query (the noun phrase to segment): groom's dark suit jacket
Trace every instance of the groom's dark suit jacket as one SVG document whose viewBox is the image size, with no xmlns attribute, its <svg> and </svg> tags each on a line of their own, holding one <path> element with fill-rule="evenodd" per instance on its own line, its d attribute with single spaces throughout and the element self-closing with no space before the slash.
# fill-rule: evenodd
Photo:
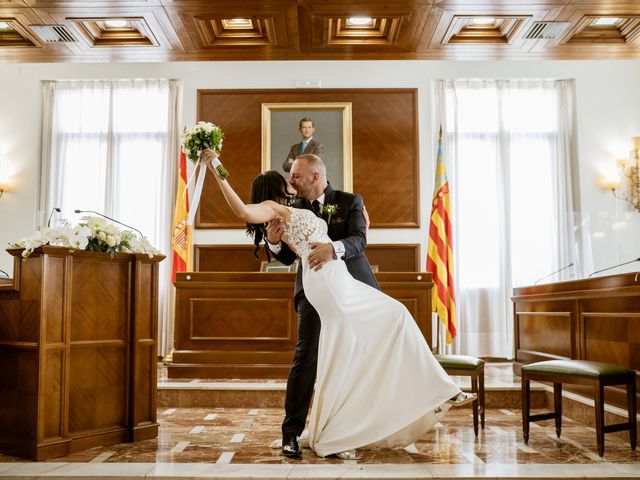
<svg viewBox="0 0 640 480">
<path fill-rule="evenodd" d="M 344 261 L 348 270 L 354 278 L 368 284 L 374 288 L 379 289 L 376 279 L 371 269 L 367 258 L 364 253 L 366 245 L 366 224 L 363 213 L 363 202 L 361 196 L 354 194 L 333 189 L 329 184 L 325 190 L 324 206 L 335 203 L 338 207 L 337 214 L 332 215 L 328 227 L 328 235 L 334 241 L 341 240 L 345 248 Z M 275 257 L 281 262 L 288 265 L 292 264 L 296 258 L 296 254 L 283 242 L 281 252 Z M 302 268 L 299 268 L 296 276 L 295 294 L 296 298 L 303 290 L 302 279 Z M 299 199 L 294 203 L 294 207 L 312 210 L 311 201 Z M 323 214 L 324 221 L 328 221 L 328 214 Z"/>
</svg>

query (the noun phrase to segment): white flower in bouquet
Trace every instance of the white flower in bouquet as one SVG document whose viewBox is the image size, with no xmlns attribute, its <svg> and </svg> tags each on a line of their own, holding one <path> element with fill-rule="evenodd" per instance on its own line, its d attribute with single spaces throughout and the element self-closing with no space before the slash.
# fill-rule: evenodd
<svg viewBox="0 0 640 480">
<path fill-rule="evenodd" d="M 201 121 L 187 130 L 186 126 L 182 134 L 182 147 L 187 157 L 195 164 L 200 164 L 200 156 L 203 151 L 207 149 L 213 150 L 218 156 L 221 152 L 224 134 L 220 128 L 213 123 Z M 218 176 L 222 179 L 228 178 L 229 174 L 222 164 L 218 161 L 215 167 Z"/>
</svg>

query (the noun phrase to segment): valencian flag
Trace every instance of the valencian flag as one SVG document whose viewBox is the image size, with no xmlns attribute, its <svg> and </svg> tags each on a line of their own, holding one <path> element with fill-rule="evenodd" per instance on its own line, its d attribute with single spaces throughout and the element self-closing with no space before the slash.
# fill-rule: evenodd
<svg viewBox="0 0 640 480">
<path fill-rule="evenodd" d="M 441 322 L 445 325 L 447 334 L 447 344 L 451 343 L 456 334 L 456 322 L 455 301 L 453 277 L 453 242 L 450 211 L 450 193 L 442 151 L 442 127 L 440 127 L 434 190 L 430 220 L 427 262 L 427 271 L 432 272 L 434 287 L 432 291 L 432 311 L 436 312 Z"/>
<path fill-rule="evenodd" d="M 189 209 L 189 203 L 187 185 L 186 155 L 181 149 L 180 153 L 178 183 L 176 197 L 176 202 L 172 226 L 172 272 L 171 274 L 172 282 L 175 282 L 177 272 L 182 272 L 188 270 L 190 263 L 191 228 L 188 223 Z"/>
</svg>

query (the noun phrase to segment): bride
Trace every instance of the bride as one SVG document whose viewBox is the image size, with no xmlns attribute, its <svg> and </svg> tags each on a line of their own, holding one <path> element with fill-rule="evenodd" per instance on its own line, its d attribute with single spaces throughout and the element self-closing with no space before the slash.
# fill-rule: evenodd
<svg viewBox="0 0 640 480">
<path fill-rule="evenodd" d="M 283 220 L 285 227 L 282 239 L 301 259 L 303 271 L 302 281 L 307 298 L 319 313 L 321 324 L 315 393 L 309 423 L 309 446 L 321 457 L 361 448 L 397 448 L 409 445 L 433 427 L 445 413 L 450 403 L 461 405 L 476 399 L 475 394 L 464 394 L 451 380 L 431 353 L 428 344 L 404 304 L 351 277 L 343 261 L 328 261 L 319 271 L 308 267 L 310 243 L 331 241 L 327 235 L 327 223 L 309 210 L 291 207 L 284 177 L 274 172 L 259 175 L 253 182 L 262 184 L 262 198 L 252 198 L 253 204 L 245 204 L 226 181 L 219 178 L 211 164 L 218 161 L 214 152 L 208 149 L 203 155 L 203 161 L 212 170 L 226 200 L 235 214 L 248 224 L 261 225 L 275 219 Z"/>
</svg>

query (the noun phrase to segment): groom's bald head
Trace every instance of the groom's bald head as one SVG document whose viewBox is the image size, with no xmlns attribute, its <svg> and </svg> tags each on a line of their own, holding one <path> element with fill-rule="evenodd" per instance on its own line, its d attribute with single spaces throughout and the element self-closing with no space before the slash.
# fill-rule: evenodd
<svg viewBox="0 0 640 480">
<path fill-rule="evenodd" d="M 290 176 L 290 184 L 296 189 L 298 197 L 312 201 L 318 198 L 324 191 L 327 185 L 326 172 L 326 167 L 321 158 L 313 154 L 304 154 L 297 157 L 291 167 Z"/>
<path fill-rule="evenodd" d="M 322 159 L 318 156 L 314 154 L 304 154 L 296 157 L 296 161 L 300 159 L 306 162 L 306 165 L 309 171 L 318 173 L 321 179 L 327 180 L 326 179 L 327 172 L 326 167 Z"/>
</svg>

